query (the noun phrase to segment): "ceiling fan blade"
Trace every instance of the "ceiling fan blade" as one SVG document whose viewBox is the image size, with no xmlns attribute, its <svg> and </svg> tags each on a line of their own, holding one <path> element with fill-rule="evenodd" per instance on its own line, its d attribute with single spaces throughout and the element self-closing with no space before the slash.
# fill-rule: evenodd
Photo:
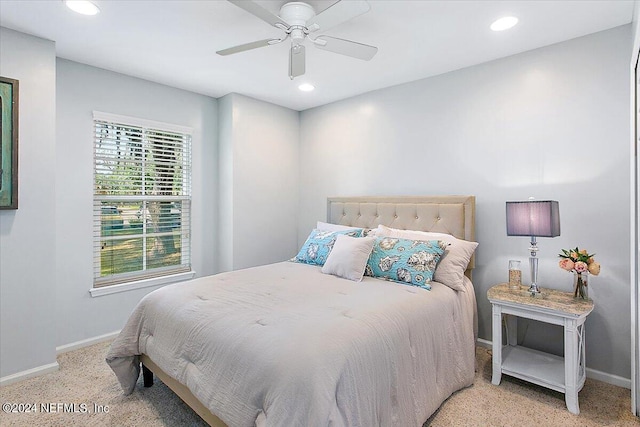
<svg viewBox="0 0 640 427">
<path fill-rule="evenodd" d="M 324 31 L 328 29 L 343 23 L 369 11 L 370 10 L 370 6 L 366 0 L 345 0 L 343 1 L 339 1 L 314 17 L 307 23 L 307 27 L 311 32 L 320 30 Z"/>
<path fill-rule="evenodd" d="M 283 39 L 265 39 L 261 40 L 236 46 L 218 51 L 216 53 L 223 56 L 229 55 L 246 51 L 279 43 L 285 40 Z"/>
<path fill-rule="evenodd" d="M 373 58 L 379 49 L 376 47 L 356 42 L 328 36 L 319 36 L 313 41 L 317 48 L 348 56 L 367 61 Z"/>
<path fill-rule="evenodd" d="M 227 0 L 231 3 L 241 8 L 266 22 L 274 26 L 278 26 L 277 24 L 283 25 L 286 28 L 290 27 L 285 21 L 280 18 L 256 3 L 252 1 L 246 0 Z"/>
<path fill-rule="evenodd" d="M 290 50 L 289 71 L 289 76 L 292 80 L 296 77 L 305 74 L 305 45 L 292 45 Z"/>
</svg>

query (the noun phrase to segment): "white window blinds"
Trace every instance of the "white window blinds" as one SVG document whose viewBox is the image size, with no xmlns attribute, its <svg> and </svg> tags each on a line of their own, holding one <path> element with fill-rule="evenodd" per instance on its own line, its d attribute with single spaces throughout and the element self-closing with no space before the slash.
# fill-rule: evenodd
<svg viewBox="0 0 640 427">
<path fill-rule="evenodd" d="M 190 129 L 172 125 L 94 112 L 94 201 L 93 205 L 94 225 L 94 288 L 182 272 L 190 271 L 191 143 Z"/>
</svg>

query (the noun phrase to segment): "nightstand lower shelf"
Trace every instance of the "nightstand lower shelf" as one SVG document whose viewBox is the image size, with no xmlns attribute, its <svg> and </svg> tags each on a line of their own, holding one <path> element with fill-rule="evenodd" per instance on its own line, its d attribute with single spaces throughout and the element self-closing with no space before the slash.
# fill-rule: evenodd
<svg viewBox="0 0 640 427">
<path fill-rule="evenodd" d="M 508 345 L 503 347 L 502 354 L 502 373 L 508 375 L 542 386 L 564 393 L 565 391 L 565 363 L 564 358 L 521 346 L 510 346 Z"/>
</svg>

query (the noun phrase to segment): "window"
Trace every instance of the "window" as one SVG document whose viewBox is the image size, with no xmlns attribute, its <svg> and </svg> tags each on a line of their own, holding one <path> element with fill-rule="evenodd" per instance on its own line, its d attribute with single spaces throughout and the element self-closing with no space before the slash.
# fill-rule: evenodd
<svg viewBox="0 0 640 427">
<path fill-rule="evenodd" d="M 94 148 L 94 288 L 190 271 L 191 143 L 191 130 L 178 126 L 94 112 L 95 143 Z"/>
</svg>

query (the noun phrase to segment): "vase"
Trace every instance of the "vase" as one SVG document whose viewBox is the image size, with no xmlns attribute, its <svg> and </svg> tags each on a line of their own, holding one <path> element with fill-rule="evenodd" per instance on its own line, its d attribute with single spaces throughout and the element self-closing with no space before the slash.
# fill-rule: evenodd
<svg viewBox="0 0 640 427">
<path fill-rule="evenodd" d="M 509 280 L 508 285 L 509 289 L 514 290 L 519 290 L 522 284 L 521 281 L 521 272 L 520 265 L 521 261 L 517 260 L 509 260 Z"/>
<path fill-rule="evenodd" d="M 587 300 L 589 299 L 588 294 L 588 286 L 589 272 L 584 272 L 580 273 L 574 272 L 574 298 L 578 299 Z"/>
</svg>

